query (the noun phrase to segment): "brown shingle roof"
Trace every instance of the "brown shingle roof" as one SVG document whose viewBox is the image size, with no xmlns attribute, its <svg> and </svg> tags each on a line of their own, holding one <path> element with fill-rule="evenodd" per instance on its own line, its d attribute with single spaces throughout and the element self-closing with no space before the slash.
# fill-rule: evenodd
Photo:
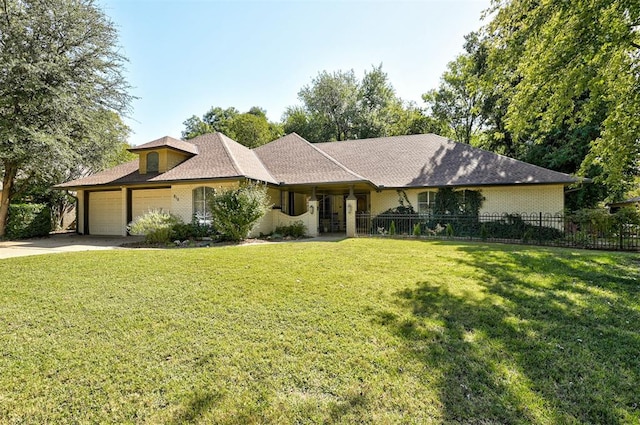
<svg viewBox="0 0 640 425">
<path fill-rule="evenodd" d="M 201 135 L 185 143 L 194 146 L 197 154 L 164 173 L 142 175 L 138 173 L 138 161 L 133 161 L 85 178 L 61 184 L 55 187 L 62 188 L 102 185 L 120 185 L 142 183 L 167 183 L 179 181 L 233 178 L 247 178 L 275 184 L 315 184 L 369 182 L 375 186 L 392 188 L 529 184 L 568 184 L 578 181 L 574 177 L 519 161 L 453 141 L 433 134 L 388 137 L 316 144 L 311 144 L 294 133 L 257 148 L 252 151 L 220 133 Z M 175 145 L 171 138 L 163 138 L 141 146 L 152 147 Z"/>
<path fill-rule="evenodd" d="M 64 188 L 101 185 L 117 185 L 143 183 L 159 183 L 186 180 L 218 179 L 229 178 L 248 178 L 265 182 L 276 183 L 276 181 L 252 151 L 225 136 L 220 133 L 213 133 L 200 136 L 190 140 L 199 153 L 164 173 L 139 174 L 138 169 L 138 160 L 112 168 L 85 178 L 72 181 L 61 184 L 55 187 Z"/>
<path fill-rule="evenodd" d="M 553 171 L 460 143 L 432 134 L 420 135 L 399 136 L 315 144 L 317 147 L 354 172 L 366 177 L 377 186 L 394 187 L 420 187 L 467 186 L 488 185 L 554 183 L 568 184 L 577 180 L 566 174 Z"/>
<path fill-rule="evenodd" d="M 316 144 L 311 144 L 297 134 L 293 133 L 254 149 L 254 151 L 278 182 L 289 184 L 302 184 L 346 182 L 367 181 L 367 179 L 353 172 L 318 148 Z"/>
<path fill-rule="evenodd" d="M 177 139 L 167 136 L 158 139 L 145 144 L 136 146 L 129 149 L 127 149 L 131 152 L 137 152 L 145 150 L 156 149 L 162 147 L 172 148 L 172 149 L 195 155 L 198 154 L 198 149 L 196 145 L 192 143 Z"/>
</svg>

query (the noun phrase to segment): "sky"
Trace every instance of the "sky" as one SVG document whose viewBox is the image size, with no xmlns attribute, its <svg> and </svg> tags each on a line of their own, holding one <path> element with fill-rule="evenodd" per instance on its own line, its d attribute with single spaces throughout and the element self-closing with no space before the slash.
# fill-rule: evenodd
<svg viewBox="0 0 640 425">
<path fill-rule="evenodd" d="M 307 1 L 131 0 L 101 0 L 100 5 L 119 31 L 121 51 L 128 59 L 126 75 L 135 97 L 129 117 L 124 120 L 132 129 L 130 144 L 138 145 L 165 136 L 180 137 L 186 119 L 194 115 L 201 116 L 213 106 L 234 107 L 243 113 L 253 106 L 263 107 L 271 121 L 279 121 L 287 107 L 300 104 L 297 93 L 322 71 L 353 70 L 359 79 L 366 71 L 381 64 L 398 96 L 422 105 L 421 94 L 437 87 L 447 64 L 463 51 L 464 35 L 482 27 L 482 11 L 488 8 L 490 0 L 340 1 Z"/>
</svg>

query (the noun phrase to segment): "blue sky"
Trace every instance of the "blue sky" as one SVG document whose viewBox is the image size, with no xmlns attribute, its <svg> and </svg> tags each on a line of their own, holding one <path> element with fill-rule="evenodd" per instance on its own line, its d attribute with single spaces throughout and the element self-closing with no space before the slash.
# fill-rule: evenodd
<svg viewBox="0 0 640 425">
<path fill-rule="evenodd" d="M 352 1 L 236 1 L 102 0 L 100 4 L 119 30 L 122 51 L 128 57 L 127 76 L 137 100 L 133 102 L 131 116 L 126 122 L 134 130 L 129 142 L 138 145 L 166 135 L 180 137 L 184 120 L 193 115 L 202 116 L 211 106 L 234 107 L 245 113 L 252 105 L 266 109 L 269 120 L 278 121 L 287 106 L 298 104 L 297 92 L 321 71 L 354 70 L 359 78 L 374 65 L 381 64 L 400 98 L 421 103 L 421 94 L 436 87 L 447 63 L 462 51 L 463 36 L 481 26 L 481 12 L 489 6 L 489 0 Z"/>
</svg>

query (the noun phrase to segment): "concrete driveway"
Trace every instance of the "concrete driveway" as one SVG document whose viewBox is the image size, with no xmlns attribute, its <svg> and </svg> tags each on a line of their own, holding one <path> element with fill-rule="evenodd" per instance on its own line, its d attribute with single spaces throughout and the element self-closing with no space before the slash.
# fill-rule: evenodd
<svg viewBox="0 0 640 425">
<path fill-rule="evenodd" d="M 0 259 L 25 256 L 56 253 L 98 250 L 125 249 L 119 246 L 126 242 L 134 242 L 142 239 L 137 237 L 101 236 L 78 235 L 74 233 L 72 234 L 56 234 L 46 238 L 41 238 L 12 241 L 4 241 L 0 242 Z"/>
</svg>

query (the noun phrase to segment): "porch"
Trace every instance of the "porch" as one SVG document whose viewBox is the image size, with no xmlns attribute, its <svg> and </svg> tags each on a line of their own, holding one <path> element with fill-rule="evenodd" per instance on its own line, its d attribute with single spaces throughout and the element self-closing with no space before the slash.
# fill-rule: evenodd
<svg viewBox="0 0 640 425">
<path fill-rule="evenodd" d="M 301 186 L 285 188 L 276 195 L 278 199 L 274 199 L 274 206 L 272 210 L 259 226 L 262 230 L 273 229 L 279 226 L 288 225 L 301 220 L 305 225 L 310 236 L 331 235 L 352 237 L 356 236 L 356 213 L 369 213 L 371 204 L 370 187 L 366 185 L 326 185 L 307 187 Z"/>
</svg>

